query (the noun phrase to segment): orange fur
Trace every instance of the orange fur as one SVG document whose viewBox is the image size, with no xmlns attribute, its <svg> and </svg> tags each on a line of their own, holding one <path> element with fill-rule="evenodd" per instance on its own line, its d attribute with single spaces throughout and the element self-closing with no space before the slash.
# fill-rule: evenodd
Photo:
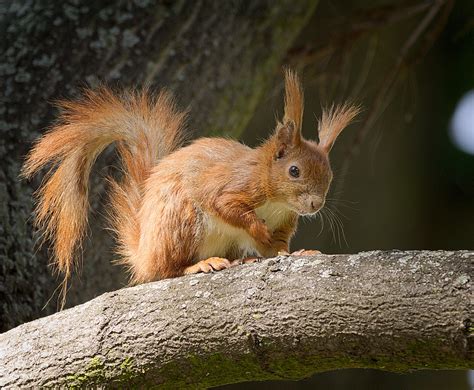
<svg viewBox="0 0 474 390">
<path fill-rule="evenodd" d="M 319 126 L 320 144 L 304 139 L 301 134 L 303 110 L 303 91 L 296 74 L 287 69 L 285 85 L 285 113 L 271 137 L 259 147 L 252 149 L 235 141 L 217 138 L 202 138 L 185 147 L 181 147 L 184 114 L 177 110 L 169 93 L 162 92 L 155 96 L 147 91 L 116 94 L 105 88 L 94 91 L 87 90 L 81 100 L 60 102 L 62 113 L 57 124 L 38 141 L 28 156 L 24 168 L 24 175 L 29 177 L 48 164 L 52 165 L 50 175 L 38 192 L 36 223 L 52 241 L 57 267 L 68 279 L 74 264 L 74 254 L 80 243 L 87 225 L 89 173 L 98 154 L 108 145 L 115 141 L 123 164 L 123 179 L 119 182 L 111 180 L 111 223 L 116 233 L 121 263 L 129 267 L 132 283 L 139 283 L 196 272 L 225 268 L 231 265 L 225 258 L 233 260 L 255 254 L 269 256 L 288 251 L 290 240 L 296 229 L 298 214 L 316 213 L 323 205 L 332 177 L 328 155 L 336 137 L 359 110 L 346 105 L 323 113 Z M 298 177 L 291 176 L 290 171 L 295 165 L 298 169 Z"/>
</svg>

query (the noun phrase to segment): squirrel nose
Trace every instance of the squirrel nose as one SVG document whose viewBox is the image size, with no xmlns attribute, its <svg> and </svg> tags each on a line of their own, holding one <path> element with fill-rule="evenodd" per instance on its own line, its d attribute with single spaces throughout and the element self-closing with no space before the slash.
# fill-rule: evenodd
<svg viewBox="0 0 474 390">
<path fill-rule="evenodd" d="M 319 199 L 321 198 L 316 199 L 312 198 L 310 202 L 311 209 L 312 211 L 316 211 L 320 209 L 324 204 L 324 200 Z"/>
</svg>

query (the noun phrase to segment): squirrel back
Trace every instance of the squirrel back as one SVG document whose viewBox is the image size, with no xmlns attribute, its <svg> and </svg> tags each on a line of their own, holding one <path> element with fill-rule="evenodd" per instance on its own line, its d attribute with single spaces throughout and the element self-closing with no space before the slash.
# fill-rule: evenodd
<svg viewBox="0 0 474 390">
<path fill-rule="evenodd" d="M 82 99 L 74 101 L 61 101 L 57 104 L 61 111 L 59 118 L 52 128 L 37 141 L 27 157 L 23 170 L 23 176 L 29 178 L 47 165 L 51 165 L 48 176 L 36 194 L 35 226 L 44 231 L 43 238 L 51 241 L 57 269 L 65 276 L 63 287 L 63 304 L 68 281 L 74 265 L 74 255 L 84 237 L 88 216 L 88 186 L 91 167 L 100 153 L 111 143 L 116 142 L 124 170 L 123 179 L 119 182 L 112 180 L 111 202 L 112 220 L 121 250 L 126 251 L 136 246 L 138 238 L 137 214 L 142 196 L 143 184 L 153 166 L 161 159 L 181 146 L 183 138 L 183 128 L 186 114 L 177 110 L 171 94 L 164 90 L 155 96 L 147 90 L 116 93 L 105 87 L 101 87 L 95 91 L 85 90 Z"/>
</svg>

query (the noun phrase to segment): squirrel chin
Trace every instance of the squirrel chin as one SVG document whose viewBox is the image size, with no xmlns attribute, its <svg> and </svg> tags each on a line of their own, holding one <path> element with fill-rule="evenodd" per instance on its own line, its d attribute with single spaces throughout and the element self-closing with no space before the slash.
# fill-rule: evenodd
<svg viewBox="0 0 474 390">
<path fill-rule="evenodd" d="M 313 217 L 317 215 L 321 210 L 322 208 L 319 209 L 315 211 L 310 211 L 303 210 L 289 206 L 289 209 L 294 212 L 299 216 L 306 217 Z"/>
<path fill-rule="evenodd" d="M 298 213 L 299 216 L 310 217 L 315 217 L 320 211 L 321 210 L 316 210 L 318 211 L 307 213 L 309 212 L 302 213 Z"/>
</svg>

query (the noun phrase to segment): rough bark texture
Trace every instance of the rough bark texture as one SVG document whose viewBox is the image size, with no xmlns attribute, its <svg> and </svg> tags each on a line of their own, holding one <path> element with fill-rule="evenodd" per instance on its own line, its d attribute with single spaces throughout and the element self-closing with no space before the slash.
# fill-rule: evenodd
<svg viewBox="0 0 474 390">
<path fill-rule="evenodd" d="M 473 251 L 429 252 L 374 251 L 352 255 L 320 255 L 308 258 L 280 257 L 212 274 L 201 274 L 142 285 L 105 294 L 85 304 L 18 327 L 0 336 L 0 387 L 81 386 L 99 384 L 104 386 L 133 385 L 160 386 L 164 388 L 203 387 L 248 380 L 302 378 L 315 372 L 339 368 L 360 367 L 399 371 L 430 368 L 468 369 L 474 367 L 472 311 L 472 286 L 474 255 Z"/>
<path fill-rule="evenodd" d="M 293 1 L 177 1 L 163 2 L 143 0 L 118 2 L 114 1 L 86 2 L 79 1 L 15 0 L 0 3 L 0 82 L 2 89 L 0 100 L 0 250 L 0 331 L 53 311 L 55 300 L 41 314 L 41 308 L 49 298 L 56 284 L 47 268 L 48 254 L 35 248 L 30 222 L 32 185 L 19 181 L 18 176 L 23 158 L 31 143 L 52 120 L 54 113 L 50 104 L 53 99 L 74 95 L 82 84 L 95 84 L 100 80 L 120 85 L 139 85 L 146 82 L 156 85 L 165 85 L 178 95 L 182 106 L 190 105 L 190 128 L 202 134 L 216 133 L 237 135 L 243 130 L 273 75 L 277 71 L 288 48 L 315 8 L 317 0 Z M 87 243 L 83 283 L 74 283 L 69 295 L 71 304 L 85 301 L 101 292 L 117 288 L 125 282 L 120 269 L 109 265 L 111 242 L 110 236 L 104 232 L 98 218 L 93 218 L 91 225 L 92 244 Z M 92 209 L 97 210 L 104 187 L 97 175 L 93 179 Z M 113 157 L 110 153 L 102 160 L 102 168 Z"/>
</svg>

